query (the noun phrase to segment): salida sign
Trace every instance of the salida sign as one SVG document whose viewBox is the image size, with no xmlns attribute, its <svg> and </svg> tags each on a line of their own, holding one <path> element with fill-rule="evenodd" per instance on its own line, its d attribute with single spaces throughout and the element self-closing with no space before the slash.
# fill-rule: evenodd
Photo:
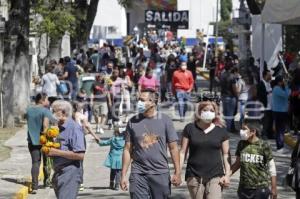
<svg viewBox="0 0 300 199">
<path fill-rule="evenodd" d="M 188 29 L 189 23 L 189 11 L 162 11 L 146 10 L 145 13 L 145 22 L 150 24 L 161 25 L 168 25 L 178 29 Z"/>
</svg>

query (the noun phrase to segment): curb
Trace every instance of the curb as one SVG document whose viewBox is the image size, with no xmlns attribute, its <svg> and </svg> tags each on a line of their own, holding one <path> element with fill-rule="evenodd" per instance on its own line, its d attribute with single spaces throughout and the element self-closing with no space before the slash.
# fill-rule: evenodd
<svg viewBox="0 0 300 199">
<path fill-rule="evenodd" d="M 296 139 L 293 135 L 289 134 L 285 134 L 284 137 L 284 141 L 289 147 L 294 148 L 295 147 L 297 142 L 297 137 Z"/>
<path fill-rule="evenodd" d="M 24 185 L 20 188 L 12 199 L 27 199 L 32 186 L 31 177 L 26 179 L 29 179 L 27 180 L 26 181 L 26 186 Z M 39 181 L 43 179 L 44 179 L 43 167 L 42 163 L 40 166 L 40 170 L 38 179 Z"/>
<path fill-rule="evenodd" d="M 29 186 L 23 186 L 15 195 L 13 198 L 14 199 L 27 199 L 28 197 L 29 190 Z"/>
</svg>

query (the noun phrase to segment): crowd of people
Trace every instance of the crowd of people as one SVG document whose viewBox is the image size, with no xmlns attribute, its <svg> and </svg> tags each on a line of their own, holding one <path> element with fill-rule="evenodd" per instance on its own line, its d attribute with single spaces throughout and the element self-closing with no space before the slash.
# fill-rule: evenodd
<svg viewBox="0 0 300 199">
<path fill-rule="evenodd" d="M 52 185 L 58 199 L 75 199 L 79 190 L 83 190 L 83 160 L 86 149 L 85 134 L 91 134 L 100 146 L 110 146 L 111 148 L 104 165 L 111 169 L 109 188 L 117 190 L 129 190 L 131 199 L 150 198 L 167 198 L 171 193 L 171 184 L 178 187 L 181 183 L 181 174 L 185 160 L 187 159 L 185 178 L 191 199 L 210 198 L 215 199 L 222 198 L 222 190 L 230 185 L 230 178 L 239 168 L 241 173 L 238 191 L 238 197 L 242 199 L 251 198 L 277 198 L 276 177 L 276 169 L 271 148 L 266 140 L 276 138 L 277 153 L 285 153 L 283 136 L 291 128 L 296 134 L 299 126 L 300 67 L 294 67 L 292 76 L 289 80 L 275 69 L 273 75 L 271 70 L 265 67 L 261 79 L 253 58 L 243 67 L 238 58 L 232 51 L 219 52 L 217 59 L 212 46 L 208 52 L 207 60 L 204 59 L 204 49 L 202 45 L 195 46 L 189 52 L 179 45 L 148 43 L 142 40 L 127 49 L 127 58 L 123 56 L 124 50 L 105 44 L 100 48 L 87 51 L 81 50 L 72 57 L 61 58 L 57 63 L 54 59 L 47 64 L 45 74 L 33 80 L 43 88 L 35 97 L 35 104 L 29 107 L 26 114 L 28 125 L 28 145 L 32 160 L 32 193 L 36 193 L 38 186 L 38 175 L 42 157 L 41 148 L 38 138 L 51 125 L 58 125 L 60 132 L 58 140 L 61 144 L 60 150 L 52 148 L 47 156 L 54 157 L 54 173 L 52 182 L 48 181 L 50 176 L 46 172 L 44 186 Z M 197 86 L 197 69 L 206 61 L 209 72 L 210 92 L 220 93 L 220 102 L 214 98 L 198 102 L 192 110 L 194 117 L 187 119 L 188 103 L 192 103 L 191 94 L 200 95 Z M 180 122 L 190 122 L 184 127 L 180 148 L 178 144 L 179 140 L 171 118 L 158 110 L 158 105 L 166 102 L 176 104 Z M 235 163 L 231 164 L 229 133 L 240 133 L 241 139 L 237 146 Z M 97 133 L 102 134 L 109 128 L 115 133 L 109 140 L 102 140 Z M 169 150 L 175 171 L 171 178 L 168 160 L 168 150 Z M 128 187 L 127 173 L 131 163 L 131 170 Z M 234 121 L 238 112 L 240 116 L 239 124 Z M 85 81 L 83 77 L 94 77 L 89 81 Z M 95 133 L 90 124 L 95 121 Z"/>
</svg>

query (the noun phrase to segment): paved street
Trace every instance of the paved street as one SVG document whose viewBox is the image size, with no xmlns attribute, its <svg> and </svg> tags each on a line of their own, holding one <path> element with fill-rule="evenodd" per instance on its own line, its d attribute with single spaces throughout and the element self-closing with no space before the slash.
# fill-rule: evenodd
<svg viewBox="0 0 300 199">
<path fill-rule="evenodd" d="M 109 169 L 103 166 L 103 163 L 109 150 L 109 147 L 100 147 L 94 142 L 90 136 L 87 136 L 87 151 L 84 162 L 84 180 L 85 190 L 79 193 L 79 199 L 102 198 L 108 199 L 121 198 L 129 198 L 128 192 L 118 191 L 113 191 L 108 189 L 109 179 Z M 13 149 L 11 158 L 5 161 L 0 164 L 0 173 L 1 177 L 0 184 L 0 193 L 5 193 L 5 195 L 0 194 L 0 199 L 4 199 L 11 198 L 21 187 L 21 185 L 26 177 L 30 176 L 30 159 L 25 140 L 26 135 L 24 131 L 18 133 L 7 142 L 12 145 Z M 279 156 L 274 153 L 276 159 L 278 175 L 278 181 L 279 199 L 289 199 L 294 198 L 294 193 L 283 187 L 283 178 L 288 168 L 289 160 L 289 156 Z M 236 193 L 239 176 L 237 172 L 232 179 L 230 188 L 224 190 L 224 198 L 237 198 Z M 48 189 L 40 189 L 37 195 L 29 195 L 29 199 L 52 199 L 56 198 L 52 189 L 46 188 Z M 172 189 L 172 198 L 177 199 L 183 198 L 181 199 L 189 198 L 187 188 L 184 182 L 183 185 L 177 188 Z M 230 142 L 231 148 L 231 154 L 234 154 L 239 137 L 236 135 L 231 134 L 231 138 Z M 178 122 L 175 117 L 174 121 L 175 127 L 180 137 L 183 128 L 185 124 Z M 174 114 L 174 108 L 170 107 L 171 108 L 164 108 L 164 112 L 170 115 Z M 101 136 L 102 139 L 107 139 L 112 135 L 112 131 L 106 131 L 104 135 Z M 274 141 L 270 142 L 274 150 L 275 148 Z M 184 180 L 184 171 L 182 176 Z M 170 166 L 172 170 L 172 165 L 170 165 Z"/>
</svg>

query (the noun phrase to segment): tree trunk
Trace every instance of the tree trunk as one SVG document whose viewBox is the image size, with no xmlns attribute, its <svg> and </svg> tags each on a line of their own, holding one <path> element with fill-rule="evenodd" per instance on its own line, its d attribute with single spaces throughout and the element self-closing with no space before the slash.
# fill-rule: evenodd
<svg viewBox="0 0 300 199">
<path fill-rule="evenodd" d="M 91 33 L 90 32 L 93 25 L 94 20 L 96 16 L 98 7 L 99 0 L 91 0 L 90 3 L 90 4 L 88 8 L 86 20 L 87 23 L 86 27 L 87 25 L 86 29 L 87 33 Z M 90 34 L 86 34 L 88 35 Z"/>
<path fill-rule="evenodd" d="M 76 35 L 72 38 L 71 39 L 72 44 L 72 48 L 76 48 L 78 49 L 82 48 L 86 48 L 87 42 L 95 18 L 96 17 L 99 0 L 90 0 L 90 3 L 87 7 L 87 1 L 85 0 L 78 0 L 76 10 L 81 13 L 83 12 L 87 14 L 84 15 L 86 15 L 84 19 L 76 19 L 81 22 L 77 24 L 76 31 Z"/>
<path fill-rule="evenodd" d="M 29 50 L 29 13 L 30 5 L 29 0 L 11 0 L 9 21 L 7 23 L 7 29 L 5 37 L 4 50 L 4 62 L 2 68 L 2 85 L 4 93 L 3 99 L 4 115 L 4 126 L 10 127 L 14 126 L 16 119 L 20 120 L 25 112 L 26 109 L 30 102 L 30 88 L 31 74 Z"/>
</svg>

